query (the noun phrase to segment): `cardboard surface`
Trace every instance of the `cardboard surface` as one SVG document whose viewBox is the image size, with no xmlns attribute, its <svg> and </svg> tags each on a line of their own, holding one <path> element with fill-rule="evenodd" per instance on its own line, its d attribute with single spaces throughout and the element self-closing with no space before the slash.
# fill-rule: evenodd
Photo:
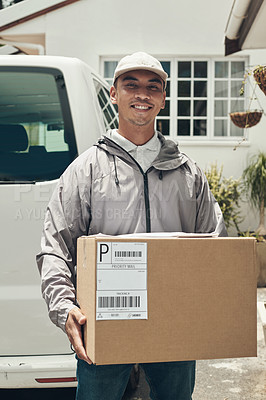
<svg viewBox="0 0 266 400">
<path fill-rule="evenodd" d="M 129 239 L 114 237 L 80 237 L 78 241 L 77 289 L 78 301 L 87 320 L 84 332 L 86 349 L 89 357 L 96 364 L 135 363 L 245 357 L 256 356 L 257 346 L 256 272 L 255 259 L 255 240 L 251 238 L 175 238 Z M 97 242 L 147 242 L 148 320 L 126 320 L 96 321 L 96 254 Z"/>
</svg>

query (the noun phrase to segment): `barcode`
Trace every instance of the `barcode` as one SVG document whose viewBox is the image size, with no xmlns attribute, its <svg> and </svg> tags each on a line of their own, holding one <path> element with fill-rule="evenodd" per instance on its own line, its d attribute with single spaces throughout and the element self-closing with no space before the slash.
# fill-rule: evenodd
<svg viewBox="0 0 266 400">
<path fill-rule="evenodd" d="M 115 257 L 142 257 L 142 251 L 115 251 Z"/>
<path fill-rule="evenodd" d="M 101 308 L 124 308 L 139 307 L 141 306 L 140 302 L 141 304 L 140 296 L 106 296 L 104 297 L 99 297 L 98 300 L 98 307 Z"/>
</svg>

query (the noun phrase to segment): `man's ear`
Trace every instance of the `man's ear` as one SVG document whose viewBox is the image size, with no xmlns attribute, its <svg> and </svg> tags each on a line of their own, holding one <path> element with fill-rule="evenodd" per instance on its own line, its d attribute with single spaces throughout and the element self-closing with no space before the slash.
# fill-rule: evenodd
<svg viewBox="0 0 266 400">
<path fill-rule="evenodd" d="M 113 85 L 110 90 L 110 97 L 112 104 L 117 104 L 117 92 L 115 87 Z"/>
</svg>

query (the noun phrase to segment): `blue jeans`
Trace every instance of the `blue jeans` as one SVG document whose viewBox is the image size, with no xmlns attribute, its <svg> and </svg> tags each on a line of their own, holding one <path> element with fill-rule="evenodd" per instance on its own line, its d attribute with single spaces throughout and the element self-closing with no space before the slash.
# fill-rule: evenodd
<svg viewBox="0 0 266 400">
<path fill-rule="evenodd" d="M 76 400 L 121 400 L 128 382 L 132 366 L 132 364 L 110 365 L 90 365 L 83 361 L 78 359 L 77 370 L 77 375 L 78 383 L 76 395 Z M 150 387 L 150 396 L 152 400 L 191 400 L 195 382 L 195 361 L 185 361 L 183 362 L 149 363 L 140 364 L 146 375 L 146 379 Z"/>
</svg>

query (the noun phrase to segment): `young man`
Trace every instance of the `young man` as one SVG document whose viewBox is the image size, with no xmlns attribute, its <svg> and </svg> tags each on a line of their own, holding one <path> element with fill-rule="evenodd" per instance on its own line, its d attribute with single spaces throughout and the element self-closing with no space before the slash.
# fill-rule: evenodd
<svg viewBox="0 0 266 400">
<path fill-rule="evenodd" d="M 63 174 L 48 206 L 44 227 L 41 252 L 37 257 L 39 269 L 41 274 L 43 295 L 48 305 L 50 318 L 66 332 L 76 352 L 78 360 L 77 373 L 78 381 L 77 400 L 121 400 L 130 375 L 131 365 L 119 365 L 97 366 L 92 364 L 85 351 L 82 340 L 82 326 L 87 320 L 76 305 L 75 286 L 76 242 L 79 236 L 101 233 L 113 235 L 142 232 L 182 231 L 187 232 L 218 232 L 221 236 L 226 234 L 221 211 L 211 193 L 205 176 L 196 164 L 179 150 L 177 144 L 164 138 L 162 134 L 154 130 L 156 116 L 165 105 L 165 91 L 167 75 L 158 60 L 145 53 L 135 53 L 122 59 L 115 70 L 114 81 L 110 94 L 112 103 L 118 105 L 119 121 L 119 128 L 108 132 L 91 148 L 76 159 Z M 186 362 L 152 363 L 142 365 L 151 389 L 151 399 L 156 400 L 191 400 L 195 379 L 195 361 Z"/>
</svg>

